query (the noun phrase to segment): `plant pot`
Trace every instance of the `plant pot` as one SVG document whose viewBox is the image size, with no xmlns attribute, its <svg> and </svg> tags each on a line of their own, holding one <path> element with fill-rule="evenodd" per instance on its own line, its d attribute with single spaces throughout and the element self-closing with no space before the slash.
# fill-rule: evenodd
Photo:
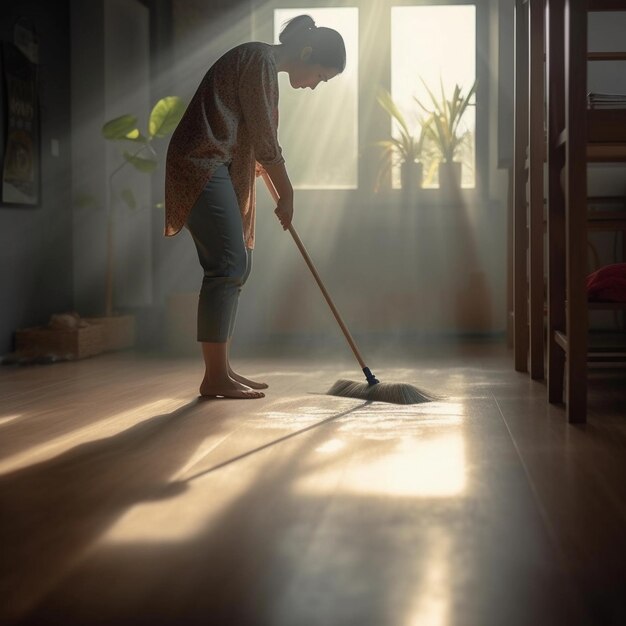
<svg viewBox="0 0 626 626">
<path fill-rule="evenodd" d="M 401 163 L 401 186 L 405 200 L 410 203 L 414 203 L 418 196 L 422 186 L 423 174 L 423 167 L 422 163 L 416 162 L 407 162 L 409 161 Z"/>
<path fill-rule="evenodd" d="M 447 200 L 452 200 L 457 199 L 460 195 L 462 171 L 462 163 L 454 161 L 452 162 L 443 162 L 439 164 L 438 172 L 439 180 L 439 186 L 442 196 Z"/>
</svg>

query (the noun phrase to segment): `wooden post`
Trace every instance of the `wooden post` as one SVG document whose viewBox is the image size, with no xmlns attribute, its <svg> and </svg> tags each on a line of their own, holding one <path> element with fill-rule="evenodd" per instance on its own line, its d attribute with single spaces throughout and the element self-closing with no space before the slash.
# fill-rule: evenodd
<svg viewBox="0 0 626 626">
<path fill-rule="evenodd" d="M 528 238 L 526 210 L 526 171 L 525 167 L 528 132 L 528 29 L 527 8 L 522 0 L 515 0 L 515 69 L 514 100 L 515 104 L 514 127 L 514 164 L 513 171 L 514 221 L 513 225 L 514 255 L 513 263 L 514 269 L 514 364 L 517 371 L 526 372 L 528 368 L 528 294 L 527 271 L 527 244 Z"/>
<path fill-rule="evenodd" d="M 529 230 L 529 264 L 530 374 L 532 379 L 544 379 L 544 373 L 544 233 L 543 221 L 544 211 L 544 185 L 543 178 L 544 156 L 544 12 L 545 0 L 529 0 L 529 63 L 528 82 L 529 106 L 528 167 L 529 187 L 528 200 Z"/>
<path fill-rule="evenodd" d="M 552 403 L 561 403 L 563 399 L 563 392 L 565 353 L 563 349 L 556 341 L 556 331 L 565 334 L 565 206 L 564 190 L 561 181 L 561 175 L 564 164 L 564 146 L 559 144 L 559 138 L 565 126 L 564 97 L 564 73 L 563 0 L 547 0 L 546 9 L 546 29 L 547 37 L 546 56 L 548 144 L 548 201 L 547 224 L 548 246 L 548 331 L 547 335 L 548 387 L 548 400 Z"/>
<path fill-rule="evenodd" d="M 567 344 L 566 373 L 567 377 L 566 396 L 567 417 L 569 422 L 586 422 L 587 397 L 588 307 L 585 280 L 587 272 L 587 99 L 587 0 L 565 0 L 565 65 L 566 123 L 567 140 L 566 145 L 566 187 L 565 192 L 566 242 L 566 286 L 567 304 L 566 308 Z"/>
</svg>

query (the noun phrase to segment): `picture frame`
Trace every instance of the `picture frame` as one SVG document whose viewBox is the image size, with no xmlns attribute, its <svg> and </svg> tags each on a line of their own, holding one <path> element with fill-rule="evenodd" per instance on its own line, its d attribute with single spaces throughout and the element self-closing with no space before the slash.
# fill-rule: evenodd
<svg viewBox="0 0 626 626">
<path fill-rule="evenodd" d="M 17 46 L 10 42 L 2 41 L 0 53 L 0 207 L 19 208 L 37 208 L 41 206 L 41 138 L 40 115 L 37 73 L 37 66 L 26 57 Z"/>
</svg>

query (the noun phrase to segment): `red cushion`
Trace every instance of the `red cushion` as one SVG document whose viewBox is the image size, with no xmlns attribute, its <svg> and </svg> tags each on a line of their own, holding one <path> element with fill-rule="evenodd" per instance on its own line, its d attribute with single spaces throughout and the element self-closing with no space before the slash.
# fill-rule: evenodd
<svg viewBox="0 0 626 626">
<path fill-rule="evenodd" d="M 586 279 L 586 283 L 588 294 L 588 300 L 594 301 L 626 302 L 626 263 L 618 263 L 605 266 L 590 274 Z"/>
</svg>

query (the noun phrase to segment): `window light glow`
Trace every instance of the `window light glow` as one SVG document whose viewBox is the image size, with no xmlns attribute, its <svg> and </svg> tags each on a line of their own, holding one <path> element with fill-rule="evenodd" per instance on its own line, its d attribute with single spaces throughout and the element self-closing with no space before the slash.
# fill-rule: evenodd
<svg viewBox="0 0 626 626">
<path fill-rule="evenodd" d="M 379 446 L 365 447 L 359 462 L 349 466 L 337 485 L 337 474 L 332 468 L 327 471 L 322 470 L 299 481 L 296 489 L 303 492 L 318 493 L 328 490 L 335 492 L 357 495 L 401 497 L 451 497 L 464 492 L 466 483 L 464 446 L 461 432 L 455 430 L 444 434 L 425 434 L 421 437 L 408 437 L 398 442 L 390 452 L 381 453 Z"/>
<path fill-rule="evenodd" d="M 414 100 L 416 96 L 428 109 L 432 103 L 420 77 L 428 85 L 437 99 L 441 99 L 441 80 L 446 96 L 450 97 L 456 84 L 460 85 L 462 93 L 467 93 L 476 78 L 476 10 L 474 5 L 446 5 L 442 6 L 420 6 L 392 7 L 391 20 L 392 71 L 391 92 L 393 98 L 406 118 L 410 128 L 419 136 L 419 116 L 424 112 Z M 475 156 L 474 151 L 475 107 L 470 106 L 463 118 L 463 125 L 470 133 L 470 137 L 459 158 L 463 163 L 463 173 L 462 186 L 475 187 Z M 438 187 L 436 161 L 427 157 L 424 169 L 424 187 Z M 399 168 L 394 169 L 394 188 L 399 186 Z"/>
</svg>

